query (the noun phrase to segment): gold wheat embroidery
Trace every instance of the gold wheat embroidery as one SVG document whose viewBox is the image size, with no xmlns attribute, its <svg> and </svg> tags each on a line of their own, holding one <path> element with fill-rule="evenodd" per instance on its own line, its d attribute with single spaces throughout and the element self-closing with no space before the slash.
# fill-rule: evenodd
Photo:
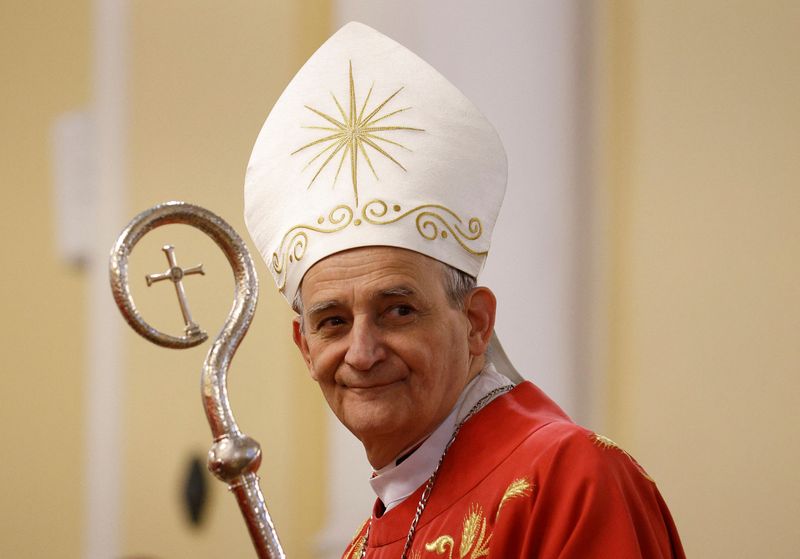
<svg viewBox="0 0 800 559">
<path fill-rule="evenodd" d="M 492 534 L 487 532 L 487 520 L 481 506 L 473 503 L 470 507 L 463 521 L 461 538 L 459 546 L 459 559 L 476 559 L 489 556 L 489 545 Z M 496 519 L 505 503 L 513 499 L 530 496 L 534 488 L 533 482 L 526 478 L 517 478 L 512 481 L 506 489 L 500 501 L 495 518 Z M 425 544 L 425 550 L 440 555 L 447 553 L 448 559 L 452 559 L 455 542 L 451 535 L 443 535 L 430 542 Z"/>
<path fill-rule="evenodd" d="M 367 518 L 359 527 L 351 539 L 351 543 L 349 549 L 345 552 L 344 556 L 354 559 L 359 557 L 364 544 L 365 544 L 366 536 L 358 537 L 361 533 L 369 520 Z"/>
<path fill-rule="evenodd" d="M 362 550 L 366 544 L 366 534 L 361 537 L 354 543 L 350 557 L 352 559 L 357 559 L 361 557 Z"/>
<path fill-rule="evenodd" d="M 469 509 L 463 521 L 461 538 L 459 548 L 459 559 L 476 559 L 489 556 L 489 542 L 492 534 L 487 534 L 487 522 L 482 507 L 477 504 L 472 504 Z M 448 559 L 452 559 L 455 542 L 451 536 L 443 535 L 424 545 L 426 551 L 442 555 L 448 552 Z"/>
<path fill-rule="evenodd" d="M 460 555 L 461 559 L 469 558 L 472 559 L 488 555 L 488 542 L 491 536 L 484 538 L 486 533 L 486 519 L 481 506 L 473 503 L 464 521 L 460 549 Z"/>
<path fill-rule="evenodd" d="M 630 460 L 645 479 L 649 481 L 654 482 L 653 478 L 650 477 L 641 465 L 626 451 L 609 438 L 597 433 L 593 433 L 591 436 L 592 441 L 601 448 L 606 449 L 612 448 L 622 453 Z"/>
<path fill-rule="evenodd" d="M 533 488 L 532 482 L 525 478 L 520 478 L 513 480 L 504 493 L 498 506 L 496 517 L 499 516 L 500 511 L 506 502 L 512 499 L 528 496 L 530 495 Z"/>
<path fill-rule="evenodd" d="M 612 448 L 616 449 L 621 450 L 621 449 L 614 441 L 607 437 L 597 433 L 593 433 L 592 438 L 593 442 L 598 446 L 605 449 Z"/>
</svg>

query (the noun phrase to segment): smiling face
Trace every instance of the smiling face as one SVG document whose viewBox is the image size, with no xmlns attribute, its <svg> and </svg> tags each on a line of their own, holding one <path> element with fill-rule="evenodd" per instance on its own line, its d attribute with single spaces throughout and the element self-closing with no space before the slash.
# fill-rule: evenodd
<svg viewBox="0 0 800 559">
<path fill-rule="evenodd" d="M 362 441 L 373 468 L 381 468 L 402 451 L 429 434 L 449 413 L 466 384 L 479 373 L 494 323 L 495 299 L 488 289 L 479 287 L 466 296 L 463 309 L 453 304 L 444 288 L 444 265 L 416 252 L 390 247 L 364 247 L 335 254 L 315 264 L 306 274 L 302 282 L 303 326 L 295 319 L 294 338 L 314 380 L 318 382 L 328 403 L 341 422 Z"/>
</svg>

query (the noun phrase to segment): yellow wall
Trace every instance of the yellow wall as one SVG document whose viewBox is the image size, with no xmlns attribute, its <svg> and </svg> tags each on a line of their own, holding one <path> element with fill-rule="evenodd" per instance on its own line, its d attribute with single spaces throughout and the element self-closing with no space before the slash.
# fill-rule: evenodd
<svg viewBox="0 0 800 559">
<path fill-rule="evenodd" d="M 797 417 L 800 389 L 800 260 L 797 256 L 800 233 L 800 164 L 795 154 L 800 143 L 800 44 L 795 37 L 800 10 L 795 2 L 617 2 L 611 3 L 602 31 L 608 34 L 606 181 L 611 213 L 609 434 L 633 452 L 656 478 L 671 507 L 691 557 L 795 557 L 800 544 L 796 521 L 800 516 L 800 440 Z M 5 453 L 0 470 L 0 557 L 80 557 L 83 522 L 85 276 L 61 263 L 55 254 L 49 137 L 53 117 L 89 102 L 90 2 L 0 2 L 0 183 L 3 197 L 2 244 L 6 265 L 2 277 L 3 400 L 0 411 Z M 249 149 L 269 108 L 295 70 L 330 31 L 327 2 L 204 2 L 142 0 L 131 3 L 132 40 L 129 155 L 129 214 L 167 198 L 182 198 L 211 207 L 243 232 L 241 186 Z M 206 454 L 209 438 L 199 404 L 198 373 L 206 348 L 177 352 L 153 347 L 126 330 L 124 434 L 123 552 L 128 556 L 187 557 L 250 556 L 250 546 L 232 498 L 212 479 L 211 509 L 201 530 L 191 530 L 183 519 L 178 492 L 189 454 Z M 264 444 L 263 487 L 290 556 L 306 558 L 322 517 L 323 404 L 294 354 L 285 325 L 290 317 L 261 264 L 262 296 L 256 323 L 232 366 L 231 397 L 242 428 Z M 195 316 L 213 335 L 227 310 L 232 287 L 225 264 L 209 243 L 181 230 L 144 241 L 132 258 L 134 278 L 166 267 L 158 245 L 174 241 L 181 263 L 205 262 L 208 275 L 185 282 Z M 180 330 L 179 311 L 169 286 L 143 287 L 133 287 L 142 310 L 164 329 Z"/>
<path fill-rule="evenodd" d="M 797 38 L 800 4 L 793 1 L 752 2 L 719 0 L 698 2 L 615 2 L 609 13 L 610 48 L 609 183 L 614 227 L 611 324 L 611 432 L 654 474 L 671 507 L 691 557 L 796 557 L 800 548 L 800 421 L 800 156 L 800 43 Z"/>
<path fill-rule="evenodd" d="M 84 427 L 87 299 L 110 294 L 86 294 L 86 274 L 59 261 L 55 248 L 50 132 L 54 120 L 61 112 L 85 107 L 90 102 L 92 21 L 91 2 L 1 1 L 0 8 L 0 175 L 3 215 L 0 227 L 4 260 L 2 283 L 3 398 L 0 407 L 4 454 L 0 471 L 0 558 L 81 557 L 84 531 Z M 248 155 L 266 113 L 294 72 L 330 32 L 328 2 L 144 1 L 129 2 L 131 22 L 127 205 L 129 216 L 158 201 L 178 197 L 207 206 L 223 216 L 243 234 L 242 185 Z M 156 557 L 252 557 L 251 546 L 235 502 L 221 483 L 211 479 L 211 506 L 204 525 L 197 531 L 186 523 L 179 494 L 190 454 L 205 456 L 211 440 L 200 405 L 199 372 L 207 346 L 181 353 L 151 346 L 124 327 L 127 361 L 124 366 L 122 555 Z M 288 306 L 277 296 L 267 271 L 259 261 L 262 293 L 256 322 L 232 366 L 230 393 L 241 427 L 263 444 L 262 485 L 286 548 L 292 557 L 309 557 L 313 535 L 320 527 L 324 497 L 324 404 L 296 355 L 290 336 Z M 184 231 L 171 231 L 143 241 L 131 259 L 135 295 L 143 312 L 159 327 L 179 333 L 180 315 L 171 286 L 144 287 L 143 274 L 167 267 L 159 245 L 168 240 L 177 244 L 181 263 L 205 262 L 207 277 L 187 279 L 186 286 L 195 316 L 214 335 L 231 305 L 232 281 L 227 266 L 212 244 Z"/>
<path fill-rule="evenodd" d="M 0 337 L 2 344 L 0 419 L 3 455 L 0 465 L 0 558 L 79 557 L 82 533 L 83 422 L 85 290 L 82 274 L 59 261 L 55 249 L 55 224 L 51 173 L 50 128 L 56 115 L 85 105 L 89 98 L 90 13 L 88 0 L 69 2 L 0 2 L 0 205 L 3 214 L 0 223 L 3 263 L 0 279 Z"/>
<path fill-rule="evenodd" d="M 213 209 L 246 237 L 242 214 L 243 177 L 252 144 L 272 104 L 301 64 L 329 34 L 327 2 L 179 1 L 144 0 L 131 3 L 130 160 L 130 214 L 167 199 L 182 199 Z M 205 524 L 198 530 L 188 527 L 179 497 L 190 454 L 205 456 L 211 440 L 199 400 L 199 373 L 208 345 L 182 352 L 157 348 L 127 332 L 129 361 L 125 384 L 124 553 L 130 556 L 177 557 L 251 557 L 251 546 L 236 503 L 223 484 L 211 478 L 211 506 Z M 288 555 L 309 558 L 314 534 L 321 526 L 324 501 L 324 403 L 297 355 L 290 336 L 291 314 L 260 260 L 261 296 L 255 323 L 233 363 L 229 382 L 232 405 L 242 429 L 261 442 L 263 449 L 262 486 Z M 182 322 L 174 291 L 168 284 L 146 287 L 142 275 L 167 268 L 159 246 L 167 241 L 176 245 L 179 262 L 190 265 L 203 261 L 207 276 L 186 278 L 185 285 L 195 319 L 214 336 L 232 303 L 233 283 L 227 263 L 212 242 L 199 233 L 190 233 L 177 227 L 155 233 L 136 248 L 132 260 L 135 295 L 143 313 L 162 329 L 180 333 Z"/>
</svg>

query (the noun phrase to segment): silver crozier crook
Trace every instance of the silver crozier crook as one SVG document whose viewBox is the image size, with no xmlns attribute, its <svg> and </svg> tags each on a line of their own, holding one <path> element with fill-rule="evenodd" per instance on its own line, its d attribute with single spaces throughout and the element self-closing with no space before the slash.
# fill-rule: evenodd
<svg viewBox="0 0 800 559">
<path fill-rule="evenodd" d="M 267 509 L 256 472 L 261 462 L 261 449 L 256 441 L 240 431 L 229 404 L 226 379 L 230 363 L 253 318 L 258 294 L 258 283 L 252 259 L 243 241 L 228 223 L 207 210 L 184 202 L 168 202 L 149 209 L 136 216 L 121 233 L 110 254 L 110 281 L 114 298 L 124 317 L 134 330 L 152 342 L 162 346 L 180 349 L 194 347 L 204 342 L 208 336 L 191 320 L 181 281 L 186 274 L 203 273 L 201 265 L 183 269 L 178 266 L 171 246 L 164 247 L 170 267 L 164 274 L 150 274 L 148 284 L 169 278 L 175 285 L 186 324 L 185 335 L 178 337 L 160 332 L 144 321 L 134 305 L 128 282 L 128 258 L 134 246 L 150 230 L 168 224 L 185 224 L 198 228 L 212 238 L 224 253 L 233 269 L 235 281 L 235 297 L 229 316 L 208 353 L 202 371 L 201 385 L 203 405 L 214 439 L 209 455 L 208 466 L 215 476 L 226 483 L 238 502 L 259 557 L 263 559 L 281 559 L 285 557 Z"/>
</svg>

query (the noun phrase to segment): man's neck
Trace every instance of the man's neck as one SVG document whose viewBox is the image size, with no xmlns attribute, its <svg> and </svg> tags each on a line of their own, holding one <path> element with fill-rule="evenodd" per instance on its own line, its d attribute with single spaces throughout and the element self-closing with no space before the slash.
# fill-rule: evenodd
<svg viewBox="0 0 800 559">
<path fill-rule="evenodd" d="M 499 373 L 490 364 L 485 367 L 483 372 L 466 386 L 450 413 L 428 437 L 396 454 L 393 460 L 383 467 L 376 469 L 370 483 L 378 498 L 389 510 L 401 502 L 427 480 L 435 468 L 456 426 L 469 412 L 476 403 L 492 390 L 511 383 L 508 379 Z"/>
</svg>

